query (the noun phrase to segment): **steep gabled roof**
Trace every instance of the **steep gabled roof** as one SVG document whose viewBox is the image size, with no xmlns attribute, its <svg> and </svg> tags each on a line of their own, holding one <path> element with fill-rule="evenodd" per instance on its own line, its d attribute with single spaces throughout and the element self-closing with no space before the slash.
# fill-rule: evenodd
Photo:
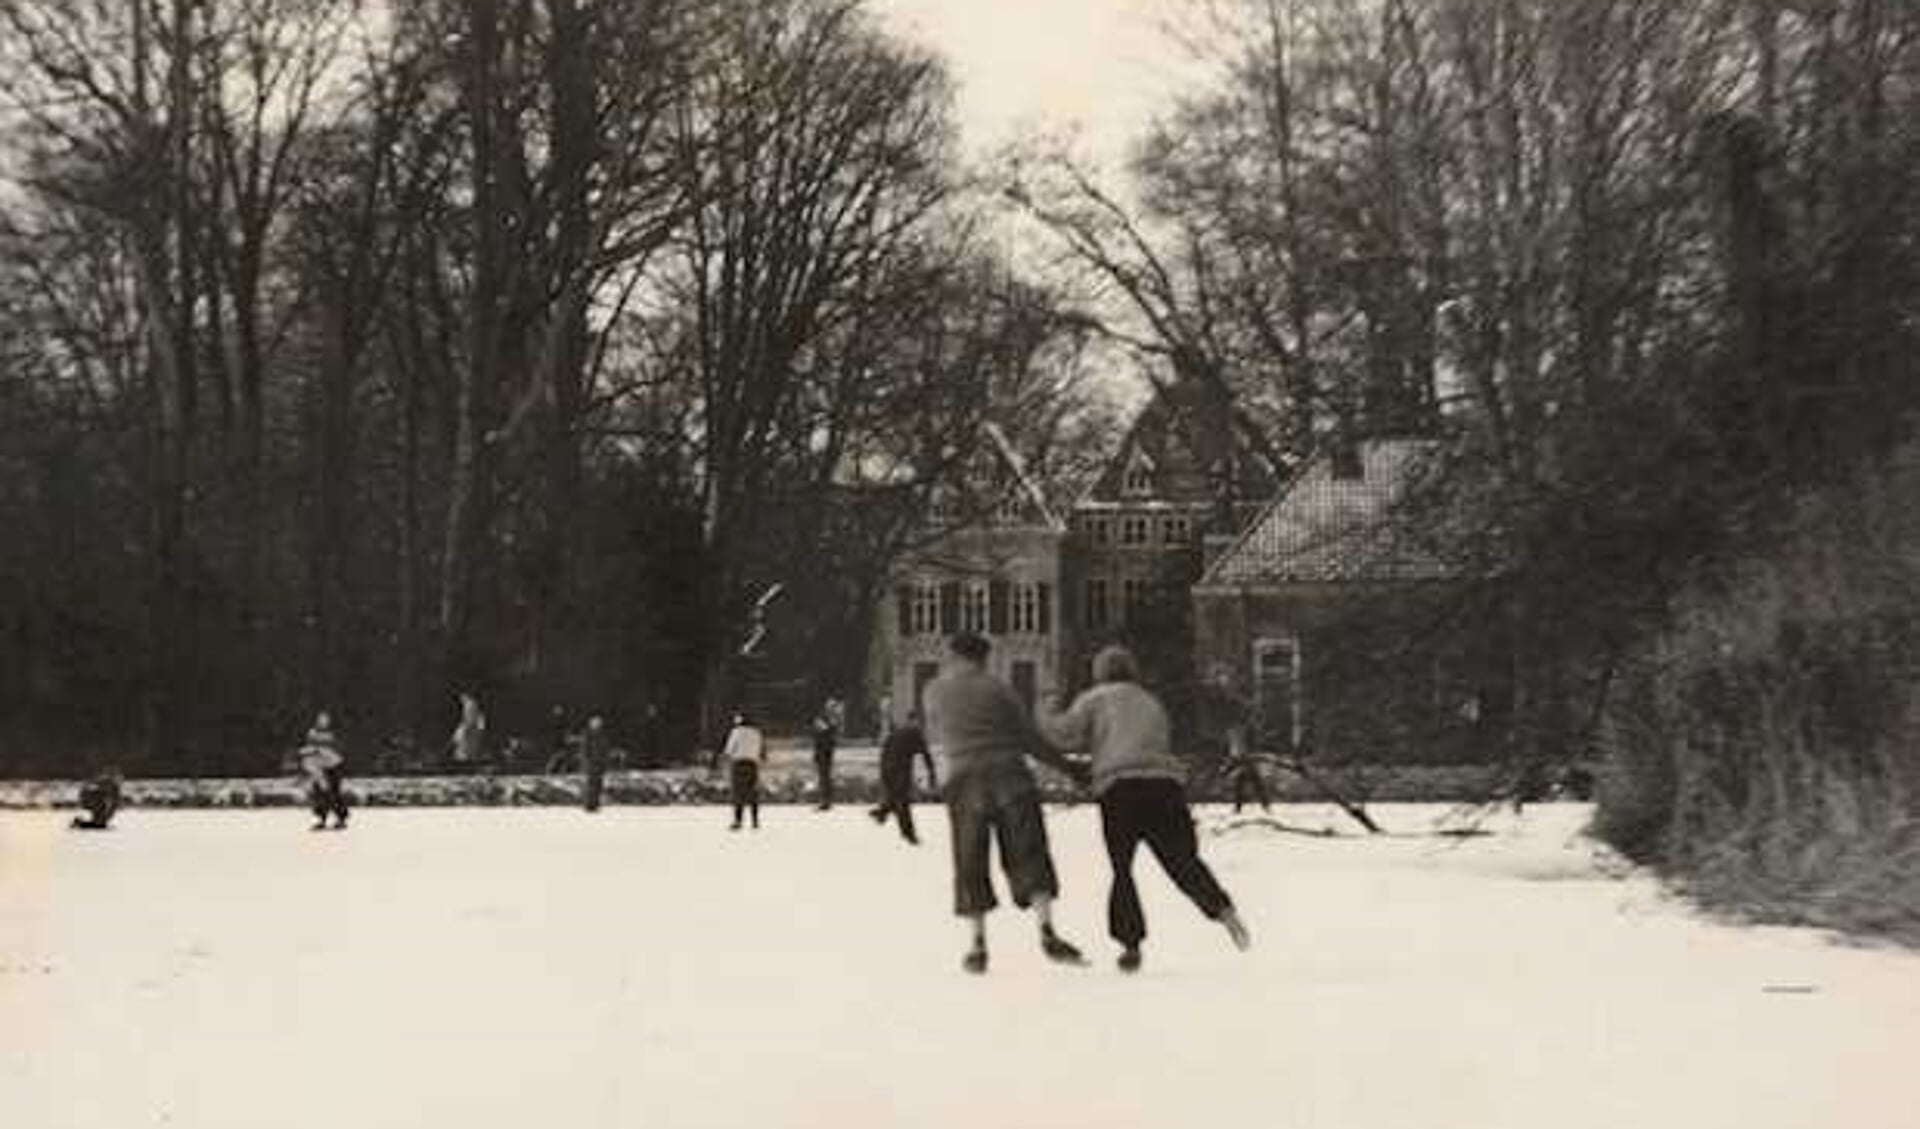
<svg viewBox="0 0 1920 1129">
<path fill-rule="evenodd" d="M 1174 501 L 1218 501 L 1221 478 L 1229 480 L 1236 496 L 1250 501 L 1270 498 L 1277 486 L 1278 476 L 1243 433 L 1246 422 L 1208 390 L 1189 380 L 1156 385 L 1153 394 L 1136 414 L 1105 464 L 1076 502 L 1076 506 L 1125 500 L 1124 482 L 1127 469 L 1143 456 L 1159 478 L 1158 493 Z"/>
<path fill-rule="evenodd" d="M 1415 515 L 1395 511 L 1437 450 L 1433 441 L 1412 439 L 1368 440 L 1359 444 L 1359 476 L 1345 477 L 1336 474 L 1334 460 L 1324 455 L 1314 460 L 1248 527 L 1237 542 L 1210 566 L 1198 585 L 1203 588 L 1292 583 L 1443 580 L 1461 578 L 1467 571 L 1443 558 L 1415 529 Z"/>
</svg>

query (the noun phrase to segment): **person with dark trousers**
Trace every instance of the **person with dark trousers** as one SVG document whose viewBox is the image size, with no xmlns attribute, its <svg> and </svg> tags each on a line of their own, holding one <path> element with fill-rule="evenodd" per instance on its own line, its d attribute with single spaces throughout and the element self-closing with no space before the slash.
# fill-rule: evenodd
<svg viewBox="0 0 1920 1129">
<path fill-rule="evenodd" d="M 1249 748 L 1246 726 L 1236 725 L 1228 732 L 1228 755 L 1225 767 L 1232 788 L 1233 814 L 1238 814 L 1245 803 L 1251 800 L 1258 803 L 1263 813 L 1270 813 L 1270 796 L 1262 770 L 1261 758 Z"/>
<path fill-rule="evenodd" d="M 735 714 L 732 727 L 715 761 L 715 768 L 722 759 L 728 764 L 730 792 L 733 814 L 730 830 L 741 830 L 743 813 L 750 815 L 752 829 L 759 830 L 759 779 L 766 762 L 766 744 L 764 736 L 744 710 Z"/>
<path fill-rule="evenodd" d="M 344 789 L 344 758 L 338 749 L 329 714 L 323 710 L 317 715 L 300 751 L 300 763 L 308 781 L 309 805 L 316 819 L 313 830 L 325 830 L 331 815 L 333 829 L 346 828 L 349 811 Z"/>
<path fill-rule="evenodd" d="M 884 824 L 890 814 L 894 817 L 901 835 L 909 844 L 919 844 L 912 813 L 913 797 L 913 762 L 917 758 L 923 761 L 926 767 L 930 790 L 938 793 L 939 785 L 936 767 L 916 713 L 903 725 L 891 728 L 884 739 L 880 753 L 881 802 L 869 813 L 876 823 Z"/>
<path fill-rule="evenodd" d="M 597 812 L 601 806 L 608 755 L 607 738 L 603 719 L 597 715 L 590 718 L 580 738 L 580 750 L 581 768 L 584 775 L 583 806 L 587 813 Z"/>
<path fill-rule="evenodd" d="M 1043 954 L 1058 963 L 1085 964 L 1080 950 L 1057 935 L 1050 912 L 1060 888 L 1047 839 L 1039 788 L 1025 760 L 1030 755 L 1083 780 L 1086 771 L 1052 749 L 1041 738 L 1018 696 L 985 668 L 991 645 L 984 637 L 964 631 L 951 638 L 949 666 L 925 688 L 928 733 L 947 761 L 945 795 L 952 830 L 955 913 L 969 921 L 972 943 L 961 964 L 968 973 L 984 973 L 989 965 L 984 918 L 997 904 L 989 872 L 990 842 L 997 837 L 1001 861 L 1015 905 L 1035 911 Z"/>
<path fill-rule="evenodd" d="M 70 822 L 70 828 L 81 830 L 106 830 L 122 801 L 121 775 L 117 767 L 109 767 L 82 784 L 78 794 L 78 804 L 87 813 L 84 817 L 76 815 Z"/>
<path fill-rule="evenodd" d="M 1040 731 L 1058 747 L 1090 753 L 1092 786 L 1100 805 L 1103 834 L 1113 873 L 1109 899 L 1109 933 L 1123 948 L 1117 964 L 1123 972 L 1137 972 L 1147 928 L 1131 868 L 1138 845 L 1145 841 L 1179 889 L 1209 918 L 1223 924 L 1236 947 L 1246 949 L 1252 941 L 1231 900 L 1199 855 L 1197 838 L 1185 791 L 1186 766 L 1171 752 L 1170 725 L 1162 704 L 1140 684 L 1137 663 L 1127 648 L 1109 645 L 1094 657 L 1095 686 L 1082 693 L 1062 714 L 1042 713 Z"/>
<path fill-rule="evenodd" d="M 839 734 L 841 708 L 837 700 L 828 698 L 812 722 L 813 757 L 818 779 L 818 800 L 815 809 L 823 811 L 831 809 L 834 799 L 833 763 Z"/>
</svg>

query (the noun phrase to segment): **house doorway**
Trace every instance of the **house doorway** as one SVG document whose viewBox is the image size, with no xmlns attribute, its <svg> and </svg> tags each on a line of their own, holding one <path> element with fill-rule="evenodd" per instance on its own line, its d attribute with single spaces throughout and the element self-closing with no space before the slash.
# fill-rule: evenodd
<svg viewBox="0 0 1920 1129">
<path fill-rule="evenodd" d="M 1291 636 L 1259 639 L 1255 642 L 1253 656 L 1255 695 L 1254 703 L 1260 740 L 1266 748 L 1285 753 L 1297 752 L 1302 740 L 1302 703 L 1300 699 L 1301 664 L 1297 641 Z"/>
</svg>

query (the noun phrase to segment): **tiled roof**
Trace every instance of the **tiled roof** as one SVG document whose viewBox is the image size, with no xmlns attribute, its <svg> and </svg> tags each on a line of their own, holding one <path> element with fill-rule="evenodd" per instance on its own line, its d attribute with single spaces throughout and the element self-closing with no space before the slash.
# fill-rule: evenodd
<svg viewBox="0 0 1920 1129">
<path fill-rule="evenodd" d="M 1323 456 L 1313 461 L 1210 568 L 1200 582 L 1200 587 L 1295 583 L 1442 580 L 1464 575 L 1417 536 L 1410 514 L 1393 512 L 1434 448 L 1428 440 L 1371 440 L 1360 444 L 1361 476 L 1336 477 L 1331 459 Z"/>
</svg>

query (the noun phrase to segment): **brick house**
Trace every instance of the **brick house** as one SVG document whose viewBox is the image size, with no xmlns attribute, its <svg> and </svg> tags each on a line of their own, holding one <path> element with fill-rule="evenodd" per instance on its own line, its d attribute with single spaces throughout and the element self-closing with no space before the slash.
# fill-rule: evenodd
<svg viewBox="0 0 1920 1129">
<path fill-rule="evenodd" d="M 869 663 L 869 689 L 878 708 L 898 721 L 919 708 L 925 686 L 938 672 L 948 636 L 964 629 L 986 635 L 994 644 L 989 666 L 1030 705 L 1059 690 L 1068 629 L 1059 610 L 1066 529 L 1002 432 L 989 424 L 970 478 L 970 495 L 964 502 L 952 492 L 937 492 L 931 505 L 929 539 L 895 563 L 889 578 L 889 605 L 879 613 Z"/>
<path fill-rule="evenodd" d="M 937 673 L 948 634 L 963 629 L 982 632 L 995 644 L 990 666 L 1029 703 L 1085 686 L 1093 652 L 1109 642 L 1123 641 L 1139 652 L 1148 679 L 1164 692 L 1180 723 L 1188 720 L 1193 649 L 1191 587 L 1201 574 L 1206 544 L 1230 539 L 1274 494 L 1278 477 L 1242 433 L 1243 422 L 1191 385 L 1160 389 L 1136 416 L 1097 478 L 1061 520 L 1000 430 L 990 427 L 971 476 L 989 503 L 963 515 L 936 504 L 933 520 L 953 525 L 896 564 L 890 581 L 891 607 L 881 609 L 870 661 L 870 691 L 899 717 L 918 705 L 924 685 Z"/>
<path fill-rule="evenodd" d="M 1196 661 L 1204 680 L 1250 712 L 1264 749 L 1310 753 L 1327 761 L 1425 760 L 1438 763 L 1483 759 L 1497 746 L 1511 708 L 1509 648 L 1494 585 L 1446 557 L 1428 522 L 1401 506 L 1437 447 L 1429 440 L 1370 439 L 1311 462 L 1209 566 L 1192 590 Z"/>
</svg>

